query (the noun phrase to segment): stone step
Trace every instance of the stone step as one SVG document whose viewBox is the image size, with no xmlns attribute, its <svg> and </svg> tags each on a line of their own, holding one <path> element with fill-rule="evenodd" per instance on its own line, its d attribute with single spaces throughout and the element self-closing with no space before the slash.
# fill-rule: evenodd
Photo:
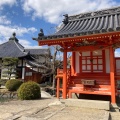
<svg viewBox="0 0 120 120">
<path fill-rule="evenodd" d="M 79 99 L 61 99 L 59 100 L 69 106 L 79 107 L 88 108 L 99 109 L 106 110 L 110 110 L 110 102 L 108 101 L 103 101 L 93 100 Z"/>
<path fill-rule="evenodd" d="M 111 112 L 110 114 L 111 116 L 111 120 L 120 120 L 120 112 Z"/>
</svg>

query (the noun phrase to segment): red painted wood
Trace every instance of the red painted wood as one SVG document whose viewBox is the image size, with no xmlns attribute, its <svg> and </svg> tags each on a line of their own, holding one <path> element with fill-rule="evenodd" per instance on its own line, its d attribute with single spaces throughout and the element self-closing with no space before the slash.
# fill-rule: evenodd
<svg viewBox="0 0 120 120">
<path fill-rule="evenodd" d="M 72 44 L 78 42 L 80 42 L 85 39 L 89 41 L 95 41 L 93 40 L 100 41 L 106 41 L 106 43 L 109 42 L 109 38 L 112 37 L 114 37 L 114 41 L 117 42 L 118 42 L 119 37 L 120 33 L 120 32 L 118 32 L 114 31 L 116 32 L 112 32 L 97 34 L 87 35 L 83 36 L 85 35 L 81 36 L 75 36 L 71 37 L 59 38 L 59 40 L 57 39 L 56 41 L 56 38 L 52 40 L 51 39 L 43 40 L 44 41 L 38 40 L 39 47 L 41 45 L 58 45 L 58 44 L 62 46 L 62 44 L 67 43 L 68 44 Z"/>
<path fill-rule="evenodd" d="M 114 71 L 114 51 L 112 47 L 110 47 L 110 74 L 111 88 L 111 101 L 112 103 L 116 103 L 115 89 L 115 79 L 114 74 L 115 76 Z"/>
<path fill-rule="evenodd" d="M 67 50 L 65 48 L 63 55 L 63 62 L 64 60 L 63 65 L 63 98 L 66 99 L 67 97 Z"/>
<path fill-rule="evenodd" d="M 71 65 L 71 75 L 74 75 L 75 71 L 75 52 L 72 52 L 72 56 Z"/>
<path fill-rule="evenodd" d="M 60 89 L 59 91 L 60 85 L 60 78 L 58 76 L 57 81 L 57 98 L 59 98 L 59 93 Z"/>
</svg>

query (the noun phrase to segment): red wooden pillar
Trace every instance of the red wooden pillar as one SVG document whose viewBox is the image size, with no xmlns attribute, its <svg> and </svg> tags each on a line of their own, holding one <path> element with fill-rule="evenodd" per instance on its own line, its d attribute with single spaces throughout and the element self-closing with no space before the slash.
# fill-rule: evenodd
<svg viewBox="0 0 120 120">
<path fill-rule="evenodd" d="M 75 71 L 75 52 L 72 52 L 72 56 L 71 65 L 71 74 L 74 75 Z"/>
<path fill-rule="evenodd" d="M 111 101 L 112 103 L 116 103 L 116 99 L 115 90 L 115 82 L 114 69 L 114 51 L 112 47 L 110 47 L 110 74 L 111 88 Z"/>
<path fill-rule="evenodd" d="M 63 58 L 63 98 L 66 99 L 67 97 L 67 49 L 64 49 Z"/>
<path fill-rule="evenodd" d="M 58 76 L 57 81 L 57 98 L 59 98 L 59 94 L 60 82 L 60 78 Z"/>
</svg>

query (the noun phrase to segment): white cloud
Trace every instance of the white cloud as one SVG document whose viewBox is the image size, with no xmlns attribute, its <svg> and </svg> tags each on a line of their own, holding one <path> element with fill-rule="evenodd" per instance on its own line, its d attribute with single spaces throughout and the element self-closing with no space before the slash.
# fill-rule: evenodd
<svg viewBox="0 0 120 120">
<path fill-rule="evenodd" d="M 120 57 L 120 48 L 119 48 L 115 50 L 115 57 Z"/>
<path fill-rule="evenodd" d="M 31 43 L 27 40 L 23 39 L 19 39 L 19 43 L 25 47 L 30 47 L 31 45 Z"/>
<path fill-rule="evenodd" d="M 11 6 L 17 3 L 17 0 L 0 0 L 0 9 L 2 9 L 3 5 L 7 5 Z"/>
<path fill-rule="evenodd" d="M 14 31 L 15 33 L 16 31 L 17 36 L 23 36 L 23 34 L 29 34 L 33 33 L 37 31 L 37 29 L 33 27 L 28 28 L 16 26 L 8 26 L 0 25 L 0 36 L 10 37 Z"/>
<path fill-rule="evenodd" d="M 4 16 L 0 16 L 0 24 L 7 24 L 5 25 L 11 24 L 11 21 L 6 18 L 8 17 Z"/>
<path fill-rule="evenodd" d="M 10 36 L 11 37 L 13 32 L 16 32 L 16 37 L 18 38 L 19 37 L 23 37 L 26 33 L 28 35 L 29 34 L 30 35 L 37 31 L 38 30 L 33 27 L 28 28 L 16 26 L 12 26 L 8 25 L 10 26 L 0 25 L 0 44 L 1 44 L 9 40 Z M 21 39 L 23 40 L 19 39 L 21 40 L 19 41 L 22 45 L 26 47 L 27 46 L 32 46 L 30 42 L 27 40 L 25 40 Z"/>
<path fill-rule="evenodd" d="M 40 18 L 44 18 L 47 21 L 51 23 L 57 23 L 57 24 L 61 22 L 62 20 L 62 15 L 68 13 L 69 15 L 74 14 L 78 14 L 82 12 L 97 10 L 110 7 L 118 5 L 118 3 L 117 3 L 113 0 L 34 0 L 34 2 L 33 4 L 33 0 L 20 0 L 22 1 L 22 5 L 23 9 L 25 12 L 25 13 L 29 13 L 32 14 L 32 18 L 35 19 L 36 17 Z"/>
<path fill-rule="evenodd" d="M 47 49 L 49 47 L 43 46 L 39 46 L 33 45 L 30 41 L 23 39 L 19 39 L 19 43 L 25 47 L 26 48 L 35 49 L 40 48 L 43 49 L 41 48 Z"/>
</svg>

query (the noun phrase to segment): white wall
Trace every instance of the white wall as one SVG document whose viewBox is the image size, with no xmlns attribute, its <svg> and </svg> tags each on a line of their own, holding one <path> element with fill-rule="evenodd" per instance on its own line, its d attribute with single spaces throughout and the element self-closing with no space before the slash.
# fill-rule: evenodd
<svg viewBox="0 0 120 120">
<path fill-rule="evenodd" d="M 9 79 L 9 77 L 7 77 L 7 73 L 6 74 L 4 72 L 9 70 L 7 68 L 1 69 L 1 79 Z M 15 74 L 13 74 L 11 75 L 11 79 L 15 79 Z M 4 75 L 6 75 L 4 76 Z M 15 70 L 14 70 L 15 71 Z M 6 76 L 6 77 L 5 76 Z"/>
<path fill-rule="evenodd" d="M 24 81 L 25 73 L 25 68 L 23 66 L 22 71 L 22 78 Z"/>
</svg>

